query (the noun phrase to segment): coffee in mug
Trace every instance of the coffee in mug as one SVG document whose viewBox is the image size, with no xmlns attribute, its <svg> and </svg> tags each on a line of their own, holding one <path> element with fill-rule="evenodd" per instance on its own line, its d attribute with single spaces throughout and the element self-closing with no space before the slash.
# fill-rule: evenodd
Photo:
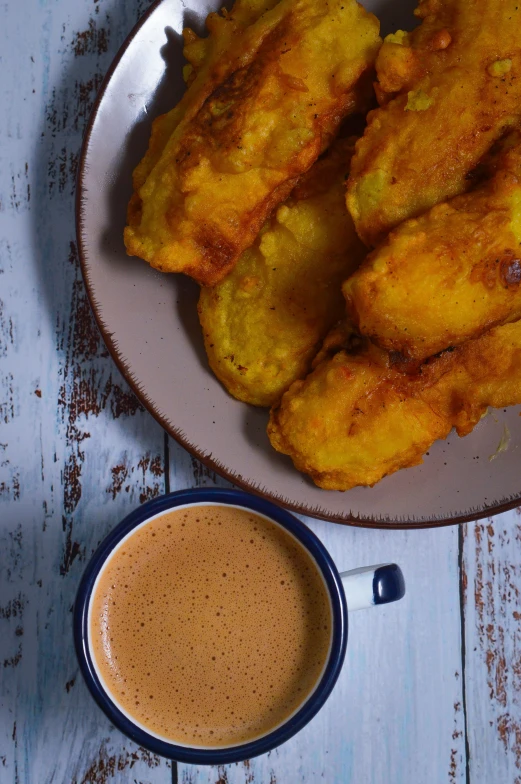
<svg viewBox="0 0 521 784">
<path fill-rule="evenodd" d="M 138 726 L 174 744 L 199 747 L 224 747 L 240 745 L 266 735 L 288 720 L 306 701 L 320 681 L 328 659 L 332 632 L 331 601 L 323 577 L 311 555 L 290 532 L 267 518 L 239 506 L 206 504 L 176 508 L 151 518 L 129 533 L 112 552 L 96 580 L 89 610 L 89 635 L 94 664 L 103 685 L 117 706 Z"/>
</svg>

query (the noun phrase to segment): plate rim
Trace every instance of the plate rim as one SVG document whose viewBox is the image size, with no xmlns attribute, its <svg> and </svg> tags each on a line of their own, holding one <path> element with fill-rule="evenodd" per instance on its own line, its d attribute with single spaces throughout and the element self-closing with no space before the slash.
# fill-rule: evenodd
<svg viewBox="0 0 521 784">
<path fill-rule="evenodd" d="M 163 430 L 206 467 L 245 491 L 266 499 L 292 512 L 322 520 L 354 527 L 384 530 L 411 530 L 435 528 L 472 522 L 509 511 L 521 505 L 521 493 L 513 499 L 488 506 L 477 511 L 455 516 L 408 522 L 390 519 L 385 521 L 358 517 L 350 513 L 344 515 L 311 509 L 270 492 L 265 488 L 261 489 L 218 463 L 185 438 L 182 432 L 174 427 L 156 408 L 154 402 L 133 378 L 131 371 L 105 326 L 97 305 L 92 283 L 89 278 L 89 264 L 83 242 L 84 230 L 84 205 L 87 198 L 85 183 L 88 149 L 94 125 L 108 86 L 130 44 L 159 6 L 171 0 L 154 0 L 138 20 L 121 45 L 113 59 L 100 85 L 85 128 L 81 147 L 76 180 L 75 205 L 75 228 L 80 267 L 89 303 L 101 335 L 114 363 L 140 403 L 161 426 Z"/>
</svg>

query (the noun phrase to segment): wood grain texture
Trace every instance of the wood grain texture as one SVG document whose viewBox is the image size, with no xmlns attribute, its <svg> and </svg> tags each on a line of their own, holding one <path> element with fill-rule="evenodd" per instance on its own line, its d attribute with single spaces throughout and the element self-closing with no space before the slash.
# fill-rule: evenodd
<svg viewBox="0 0 521 784">
<path fill-rule="evenodd" d="M 137 3 L 41 2 L 24 1 L 0 6 L 2 69 L 0 229 L 1 362 L 0 389 L 0 782 L 26 784 L 53 782 L 104 784 L 109 781 L 165 782 L 171 779 L 170 764 L 134 746 L 113 729 L 96 707 L 79 676 L 72 643 L 71 610 L 79 578 L 86 560 L 104 535 L 130 508 L 164 490 L 164 437 L 161 430 L 141 408 L 113 366 L 91 316 L 80 275 L 75 244 L 73 192 L 75 175 L 84 124 L 97 88 L 115 50 L 135 20 Z"/>
<path fill-rule="evenodd" d="M 309 524 L 323 540 L 342 569 L 391 559 L 401 563 L 409 590 L 403 603 L 352 616 L 346 666 L 328 704 L 302 733 L 272 753 L 246 763 L 218 768 L 177 767 L 140 749 L 114 730 L 92 701 L 78 673 L 72 645 L 71 609 L 82 568 L 100 540 L 130 509 L 167 489 L 226 484 L 169 439 L 136 401 L 110 359 L 91 316 L 80 275 L 74 233 L 73 189 L 83 129 L 99 84 L 115 52 L 148 2 L 140 0 L 20 0 L 0 5 L 0 52 L 2 57 L 0 149 L 0 784 L 167 784 L 173 780 L 190 784 L 296 784 L 307 782 L 382 784 L 521 784 L 520 519 L 514 512 L 468 528 L 458 541 L 458 529 L 400 532 L 355 530 L 311 520 Z M 460 629 L 460 582 L 464 590 L 465 690 L 463 684 Z"/>
<path fill-rule="evenodd" d="M 465 660 L 467 721 L 469 730 L 469 767 L 470 781 L 474 784 L 486 784 L 493 781 L 508 784 L 521 784 L 521 509 L 467 527 L 463 534 L 463 560 Z"/>
</svg>

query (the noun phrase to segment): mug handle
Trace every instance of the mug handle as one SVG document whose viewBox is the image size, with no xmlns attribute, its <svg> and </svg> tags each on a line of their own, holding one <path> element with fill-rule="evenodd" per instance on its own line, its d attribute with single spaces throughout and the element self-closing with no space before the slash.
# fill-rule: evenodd
<svg viewBox="0 0 521 784">
<path fill-rule="evenodd" d="M 405 595 L 405 583 L 402 571 L 396 563 L 388 563 L 358 568 L 340 573 L 341 578 L 346 597 L 348 611 L 352 611 L 371 607 L 376 605 L 385 604 L 399 600 Z"/>
</svg>

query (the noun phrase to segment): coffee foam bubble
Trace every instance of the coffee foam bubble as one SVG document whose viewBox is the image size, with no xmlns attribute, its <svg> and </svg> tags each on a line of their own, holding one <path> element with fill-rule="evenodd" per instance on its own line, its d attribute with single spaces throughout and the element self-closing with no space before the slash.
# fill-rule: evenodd
<svg viewBox="0 0 521 784">
<path fill-rule="evenodd" d="M 92 600 L 91 631 L 95 661 L 113 697 L 132 717 L 156 733 L 181 743 L 207 746 L 240 743 L 266 733 L 293 713 L 314 687 L 326 662 L 331 633 L 331 611 L 324 583 L 309 555 L 289 534 L 275 524 L 245 510 L 223 506 L 205 506 L 169 512 L 137 530 L 112 557 L 99 580 Z"/>
</svg>

